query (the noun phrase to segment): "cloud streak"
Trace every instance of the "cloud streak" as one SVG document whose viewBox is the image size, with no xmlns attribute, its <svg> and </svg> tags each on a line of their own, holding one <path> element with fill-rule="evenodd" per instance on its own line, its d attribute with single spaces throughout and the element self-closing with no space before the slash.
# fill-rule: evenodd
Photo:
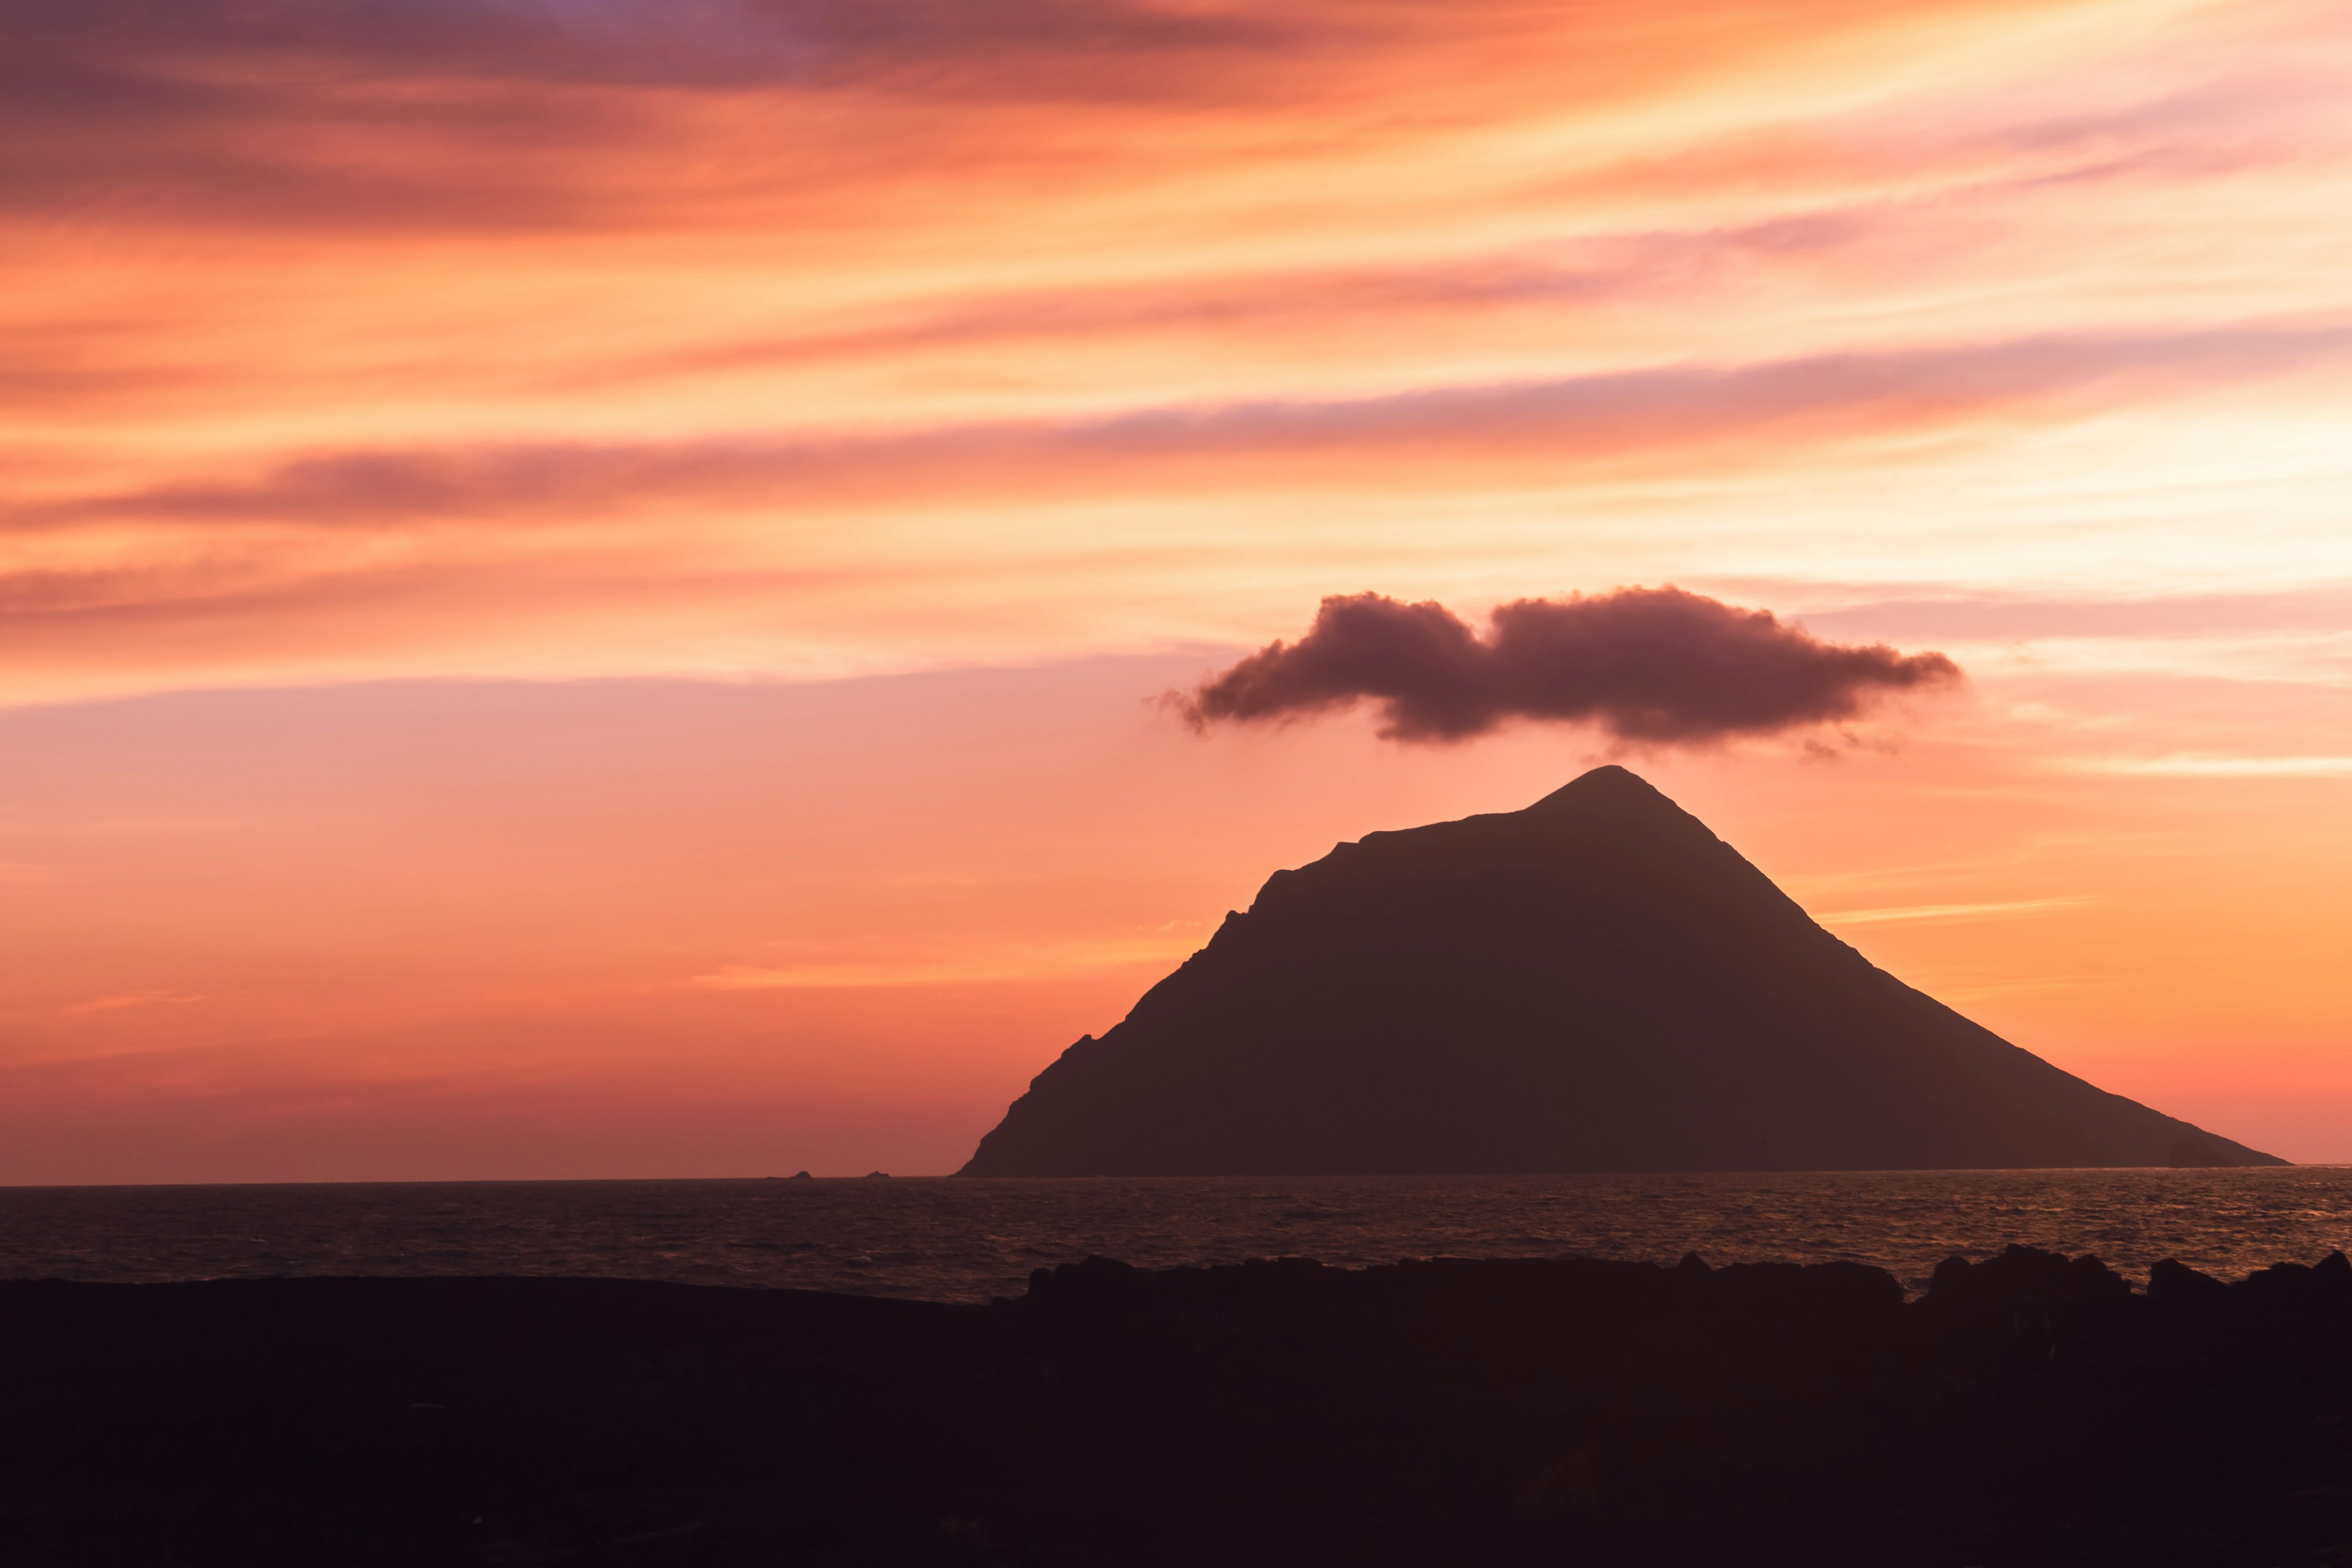
<svg viewBox="0 0 2352 1568">
<path fill-rule="evenodd" d="M 685 7 L 643 0 L 190 0 L 184 5 L 27 0 L 0 12 L 0 211 L 68 209 L 110 222 L 177 220 L 318 229 L 598 227 L 661 223 L 685 195 L 721 208 L 792 183 L 861 186 L 936 165 L 987 166 L 1008 150 L 1023 184 L 1082 166 L 1124 185 L 1175 121 L 1230 117 L 1220 136 L 1256 154 L 1275 143 L 1328 158 L 1338 140 L 1360 148 L 1471 121 L 1507 122 L 1536 107 L 1551 115 L 1691 89 L 1738 62 L 1746 69 L 1830 41 L 1879 38 L 1948 16 L 1981 26 L 2021 6 L 2011 0 L 1942 0 L 1899 14 L 1843 1 L 1698 0 L 1671 29 L 1629 0 L 1559 8 L 1487 0 L 1442 6 L 1309 0 L 1275 14 L 1235 5 L 1113 0 L 719 0 Z M 740 135 L 745 109 L 810 156 L 776 160 L 766 137 Z M 642 157 L 647 142 L 695 146 L 694 155 Z"/>
<path fill-rule="evenodd" d="M 1461 742 L 1518 720 L 1586 723 L 1626 742 L 1664 745 L 1701 745 L 1854 719 L 1884 697 L 1957 683 L 1960 668 L 1940 653 L 1904 655 L 1886 646 L 1828 644 L 1770 615 L 1670 587 L 1510 602 L 1496 608 L 1486 637 L 1438 602 L 1407 604 L 1375 593 L 1326 598 L 1310 630 L 1295 643 L 1276 641 L 1178 699 L 1179 710 L 1194 728 L 1292 721 L 1376 702 L 1383 738 L 1410 742 Z"/>
<path fill-rule="evenodd" d="M 1159 407 L 1087 422 L 968 424 L 886 435 L 801 433 L 677 443 L 546 444 L 333 452 L 296 459 L 246 483 L 190 481 L 115 495 L 62 498 L 0 510 L 0 532 L 27 532 L 138 520 L 205 526 L 258 522 L 310 529 L 446 526 L 492 518 L 570 520 L 683 503 L 753 505 L 779 500 L 888 507 L 990 494 L 1034 498 L 1233 486 L 1347 485 L 1349 474 L 1372 474 L 1378 489 L 1418 483 L 1507 489 L 1599 470 L 1624 475 L 1707 461 L 1766 466 L 1813 459 L 1843 443 L 1929 434 L 1948 440 L 1978 424 L 2085 417 L 2115 405 L 2278 378 L 2352 363 L 2352 326 L 2269 323 L 2189 333 L 2059 335 L 1884 353 L 1817 356 L 1737 366 L 1672 365 L 1540 382 L 1444 387 L 1367 398 Z"/>
<path fill-rule="evenodd" d="M 155 72 L 228 62 L 280 66 L 289 61 L 332 61 L 372 76 L 677 86 L 817 81 L 830 74 L 886 72 L 909 62 L 940 58 L 967 66 L 975 59 L 1280 47 L 1295 30 L 1250 13 L 1112 0 L 1002 0 L 982 6 L 923 0 L 722 0 L 685 8 L 635 0 L 194 0 L 163 7 L 130 0 L 29 0 L 12 6 L 0 32 L 36 58 Z M 284 69 L 253 71 L 256 81 L 283 79 Z M 1318 19 L 1319 33 L 1345 25 L 1328 16 Z"/>
<path fill-rule="evenodd" d="M 1815 919 L 1831 925 L 1853 925 L 1899 922 L 1970 921 L 2052 912 L 2083 907 L 2092 900 L 2079 897 L 2060 897 L 2022 900 L 1923 904 L 1822 912 Z"/>
</svg>

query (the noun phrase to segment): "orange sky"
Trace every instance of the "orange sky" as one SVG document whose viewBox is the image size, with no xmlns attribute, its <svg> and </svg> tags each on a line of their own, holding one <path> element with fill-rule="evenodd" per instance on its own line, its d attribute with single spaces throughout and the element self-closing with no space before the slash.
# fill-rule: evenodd
<svg viewBox="0 0 2352 1568">
<path fill-rule="evenodd" d="M 1148 700 L 1307 624 L 1323 595 L 1371 590 L 1455 606 L 1665 582 L 1800 619 L 1818 636 L 1949 653 L 1968 683 L 1889 710 L 1828 757 L 1803 738 L 1628 758 L 1870 956 L 2065 1068 L 2291 1159 L 2352 1160 L 2352 20 L 2335 4 L 1589 4 L 1318 0 L 1280 8 L 1085 0 L 26 0 L 0 15 L 0 1182 L 947 1170 L 1055 1051 L 1109 1023 L 1265 878 L 1367 830 L 1525 804 L 1607 752 L 1598 734 L 1530 726 L 1450 749 L 1380 742 L 1371 715 L 1198 738 Z"/>
</svg>

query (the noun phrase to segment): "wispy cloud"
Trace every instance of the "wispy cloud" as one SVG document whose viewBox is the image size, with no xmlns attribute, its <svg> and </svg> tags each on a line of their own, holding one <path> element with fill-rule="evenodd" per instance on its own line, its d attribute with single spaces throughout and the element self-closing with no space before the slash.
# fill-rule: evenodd
<svg viewBox="0 0 2352 1568">
<path fill-rule="evenodd" d="M 191 1004 L 205 1000 L 200 994 L 150 990 L 108 995 L 68 1005 L 58 1009 L 60 1015 L 68 1016 L 108 1013 L 151 1006 Z"/>
<path fill-rule="evenodd" d="M 2082 907 L 2093 900 L 2079 896 L 2021 900 L 1924 904 L 1819 912 L 1814 918 L 1827 925 L 1859 925 L 1899 922 L 1955 921 L 2000 919 L 2053 912 Z"/>
<path fill-rule="evenodd" d="M 887 436 L 801 433 L 683 443 L 543 444 L 354 451 L 303 458 L 247 482 L 196 481 L 17 506 L 0 513 L 0 528 L 16 534 L 141 521 L 205 526 L 261 523 L 318 529 L 461 527 L 493 520 L 551 524 L 654 507 L 793 502 L 845 507 L 935 504 L 946 493 L 1057 497 L 1167 486 L 1346 486 L 1352 468 L 1365 486 L 1553 483 L 1594 468 L 1621 473 L 1699 460 L 1775 466 L 1816 459 L 1843 444 L 1964 428 L 1973 420 L 2085 416 L 2120 401 L 2143 403 L 2164 389 L 2215 387 L 2352 362 L 2352 325 L 2275 324 L 2126 336 L 2078 335 L 1729 366 L 1674 366 L 1512 384 L 1438 388 L 1360 399 L 1164 407 L 1083 422 L 969 425 Z"/>
<path fill-rule="evenodd" d="M 1033 979 L 1087 971 L 1180 963 L 1201 945 L 1196 938 L 1156 934 L 1143 937 L 1073 942 L 947 957 L 874 955 L 773 963 L 725 965 L 693 977 L 689 984 L 695 989 L 727 992 L 843 989 L 980 984 Z"/>
<path fill-rule="evenodd" d="M 2053 638 L 2158 638 L 2251 633 L 2275 635 L 2341 632 L 2352 624 L 2352 583 L 2338 582 L 2270 592 L 2135 595 L 2086 597 L 2029 592 L 1876 597 L 1804 616 L 1807 626 L 1829 635 L 1926 637 L 1970 642 L 2025 641 Z"/>
<path fill-rule="evenodd" d="M 2352 756 L 2332 755 L 2237 755 L 2186 752 L 2155 756 L 2097 756 L 2068 759 L 2060 765 L 2070 771 L 2117 774 L 2214 778 L 2219 779 L 2309 778 L 2352 776 Z"/>
<path fill-rule="evenodd" d="M 36 0 L 0 18 L 0 207 L 98 211 L 116 222 L 184 218 L 299 228 L 519 230 L 645 226 L 676 211 L 758 206 L 761 195 L 841 194 L 952 168 L 1017 166 L 1032 184 L 1085 169 L 1108 174 L 1113 153 L 1163 163 L 1171 117 L 1239 110 L 1238 137 L 1253 151 L 1353 125 L 1367 138 L 1395 139 L 1399 99 L 1476 111 L 1480 93 L 1512 102 L 1546 76 L 1567 101 L 1635 100 L 1717 68 L 1723 49 L 1766 59 L 1832 37 L 1903 30 L 1866 8 L 1823 5 L 1802 28 L 1759 0 L 1709 0 L 1684 39 L 1662 40 L 1638 6 L 1613 4 L 1559 12 L 1488 0 L 1440 8 L 1315 1 L 1279 11 L 1135 0 L 1003 0 L 981 6 L 925 0 L 729 0 L 687 7 L 632 1 L 434 0 L 412 5 L 195 0 L 174 6 Z M 739 130 L 743 114 L 795 133 L 794 158 Z M 1322 127 L 1296 121 L 1301 94 L 1318 98 Z M 1465 70 L 1432 68 L 1441 59 L 1486 65 L 1474 89 Z M 646 154 L 655 145 L 698 147 L 689 161 Z M 1922 8 L 1968 14 L 1987 0 Z"/>
</svg>

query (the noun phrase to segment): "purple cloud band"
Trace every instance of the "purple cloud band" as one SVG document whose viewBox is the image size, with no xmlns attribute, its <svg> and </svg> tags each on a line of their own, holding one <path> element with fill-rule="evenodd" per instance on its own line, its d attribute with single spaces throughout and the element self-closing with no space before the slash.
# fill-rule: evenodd
<svg viewBox="0 0 2352 1568">
<path fill-rule="evenodd" d="M 1949 426 L 2038 403 L 2042 418 L 2162 396 L 2178 389 L 2249 383 L 2352 362 L 2352 326 L 2253 325 L 2190 332 L 2032 337 L 1951 348 L 1809 357 L 1722 368 L 1667 366 L 1526 383 L 1460 386 L 1351 400 L 1173 406 L 1071 425 L 970 424 L 880 437 L 786 432 L 768 439 L 347 450 L 296 459 L 246 483 L 201 481 L 0 508 L 0 535 L 108 523 L 124 518 L 201 524 L 272 521 L 318 529 L 423 526 L 533 516 L 572 518 L 684 500 L 889 498 L 993 488 L 1033 495 L 1134 487 L 1165 489 L 1191 468 L 1209 485 L 1220 465 L 1296 477 L 1313 459 L 1351 464 L 1372 452 L 1388 460 L 1383 483 L 1411 482 L 1416 463 L 1437 464 L 1450 485 L 1470 471 L 1479 481 L 1508 483 L 1531 472 L 1551 480 L 1581 463 L 1676 462 L 1711 443 L 1769 456 L 1876 430 Z"/>
</svg>

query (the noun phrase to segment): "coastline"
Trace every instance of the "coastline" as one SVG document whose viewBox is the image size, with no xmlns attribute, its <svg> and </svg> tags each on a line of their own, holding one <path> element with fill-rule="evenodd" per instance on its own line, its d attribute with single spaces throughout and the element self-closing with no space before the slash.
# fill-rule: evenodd
<svg viewBox="0 0 2352 1568">
<path fill-rule="evenodd" d="M 1302 1260 L 1148 1272 L 1102 1259 L 1038 1272 L 1025 1295 L 982 1306 L 625 1280 L 541 1279 L 284 1279 L 141 1285 L 0 1281 L 0 1363 L 14 1415 L 0 1441 L 5 1506 L 24 1562 L 767 1563 L 1864 1562 L 1933 1564 L 2338 1561 L 2341 1498 L 2352 1495 L 2352 1263 L 2284 1264 L 2229 1284 L 2168 1265 L 2139 1292 L 2096 1260 L 2014 1247 L 1988 1262 L 1948 1262 L 1916 1300 L 1885 1272 L 1853 1264 L 1654 1265 L 1590 1259 L 1449 1259 L 1342 1270 Z"/>
</svg>

